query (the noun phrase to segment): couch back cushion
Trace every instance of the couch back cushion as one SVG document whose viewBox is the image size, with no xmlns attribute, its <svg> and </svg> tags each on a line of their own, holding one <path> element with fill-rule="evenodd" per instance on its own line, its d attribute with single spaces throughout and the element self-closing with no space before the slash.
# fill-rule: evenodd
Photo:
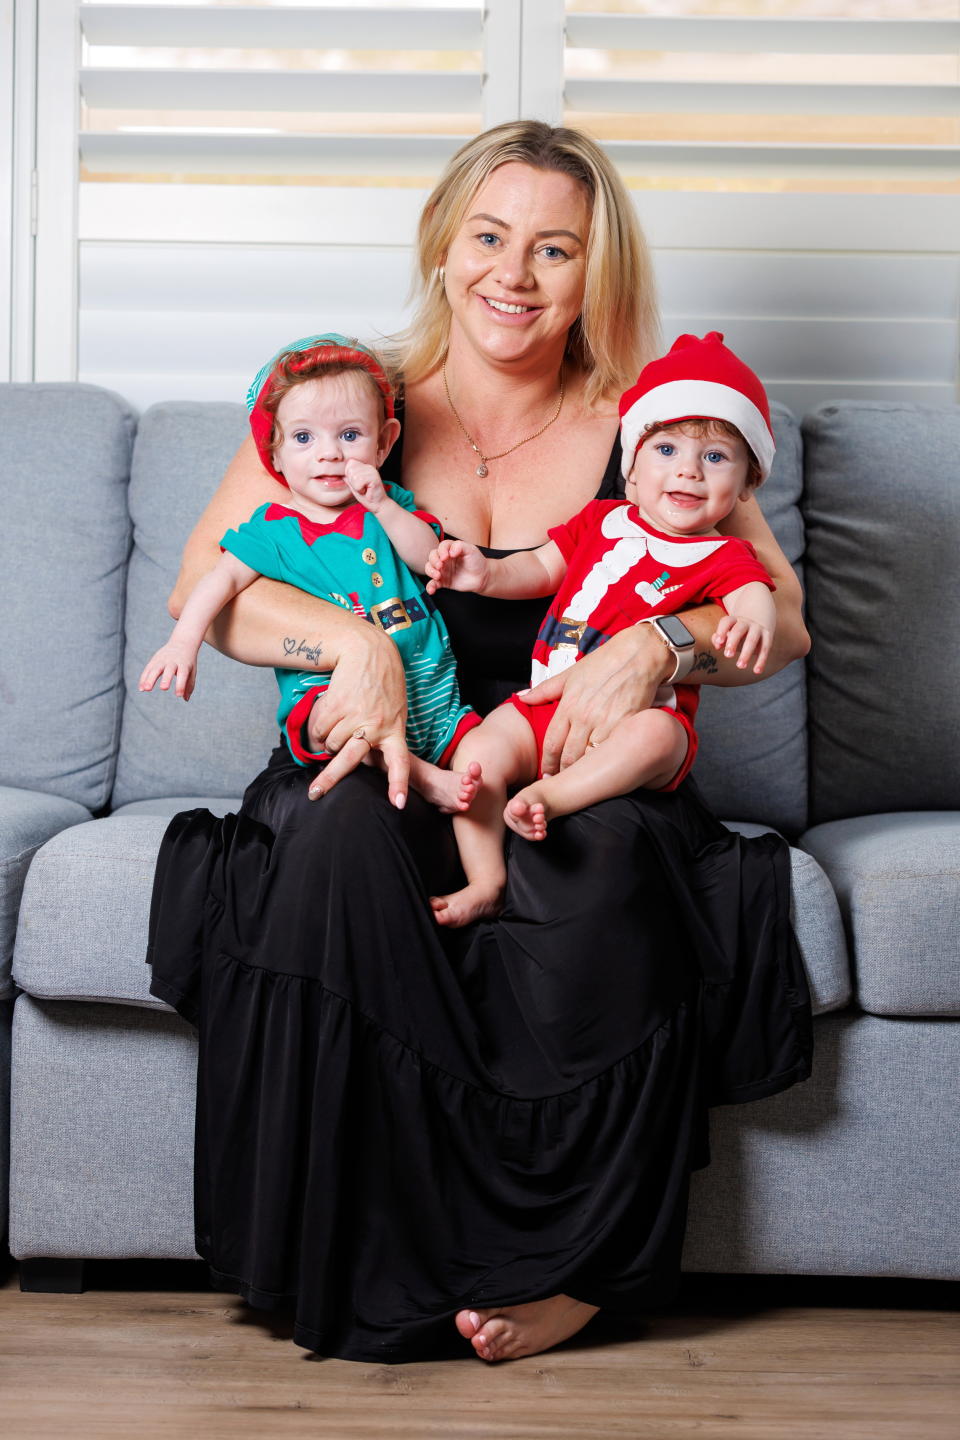
<svg viewBox="0 0 960 1440">
<path fill-rule="evenodd" d="M 771 824 L 790 836 L 805 828 L 807 813 L 806 691 L 803 662 L 796 662 L 778 674 L 744 688 L 728 689 L 703 685 L 697 723 L 701 744 L 694 775 L 709 804 L 723 817 Z M 786 408 L 774 404 L 772 414 L 777 450 L 772 473 L 758 493 L 758 501 L 781 547 L 799 574 L 805 536 L 799 508 L 803 480 L 801 435 L 797 421 Z"/>
<path fill-rule="evenodd" d="M 128 573 L 125 674 L 126 695 L 113 805 L 171 795 L 237 796 L 264 764 L 276 740 L 276 688 L 271 669 L 243 666 L 204 645 L 200 653 L 196 691 L 187 705 L 170 691 L 141 694 L 136 686 L 144 664 L 169 634 L 172 623 L 165 606 L 178 571 L 183 544 L 213 493 L 241 440 L 249 433 L 245 409 L 241 404 L 177 402 L 156 405 L 145 412 L 138 427 L 130 483 L 130 510 L 134 527 L 134 545 Z"/>
<path fill-rule="evenodd" d="M 811 748 L 811 819 L 814 823 L 873 813 L 960 806 L 960 769 L 952 759 L 960 697 L 960 652 L 953 636 L 960 607 L 960 408 L 935 409 L 863 401 L 824 405 L 805 421 L 808 618 L 813 641 L 809 664 Z"/>
<path fill-rule="evenodd" d="M 106 804 L 112 787 L 123 699 L 122 666 L 125 564 L 130 543 L 127 489 L 135 414 L 118 396 L 92 385 L 62 384 L 8 384 L 0 386 L 0 467 L 5 505 L 5 523 L 0 529 L 6 638 L 0 668 L 0 783 L 60 795 L 95 810 Z"/>
</svg>

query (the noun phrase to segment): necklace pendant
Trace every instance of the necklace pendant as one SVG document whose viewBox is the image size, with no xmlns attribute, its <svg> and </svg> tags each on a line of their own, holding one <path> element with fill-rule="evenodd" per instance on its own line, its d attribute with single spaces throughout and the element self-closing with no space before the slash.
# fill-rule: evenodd
<svg viewBox="0 0 960 1440">
<path fill-rule="evenodd" d="M 483 478 L 488 475 L 488 467 L 482 461 L 477 467 L 475 472 L 478 477 Z"/>
</svg>

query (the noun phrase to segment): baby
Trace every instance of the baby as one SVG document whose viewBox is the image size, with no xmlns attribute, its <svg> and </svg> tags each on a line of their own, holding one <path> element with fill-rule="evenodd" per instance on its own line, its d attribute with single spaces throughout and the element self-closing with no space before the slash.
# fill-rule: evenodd
<svg viewBox="0 0 960 1440">
<path fill-rule="evenodd" d="M 174 685 L 176 694 L 188 701 L 194 687 L 199 650 L 208 627 L 224 605 L 262 574 L 284 581 L 354 612 L 389 633 L 402 654 L 408 693 L 407 742 L 411 752 L 410 782 L 432 803 L 449 812 L 467 808 L 480 785 L 480 766 L 471 761 L 459 776 L 445 767 L 460 740 L 480 718 L 460 701 L 453 656 L 445 626 L 418 578 L 442 533 L 434 518 L 416 510 L 414 497 L 400 486 L 382 483 L 378 471 L 400 433 L 390 384 L 378 357 L 358 342 L 333 333 L 296 341 L 260 371 L 248 393 L 252 432 L 263 464 L 291 493 L 297 508 L 268 503 L 221 540 L 221 558 L 193 589 L 167 643 L 149 660 L 139 680 L 142 692 Z M 278 720 L 292 755 L 303 765 L 330 758 L 307 751 L 303 728 L 314 702 L 330 683 L 331 674 L 278 668 L 275 672 L 280 690 Z"/>
<path fill-rule="evenodd" d="M 775 451 L 766 396 L 758 377 L 712 332 L 702 339 L 681 335 L 667 355 L 647 365 L 620 403 L 625 501 L 593 501 L 538 548 L 491 560 L 465 541 L 443 541 L 427 559 L 428 592 L 443 586 L 507 599 L 555 595 L 533 650 L 531 685 L 559 673 L 627 626 L 651 622 L 677 659 L 671 676 L 659 689 L 652 708 L 618 722 L 609 737 L 560 774 L 544 775 L 540 765 L 543 739 L 558 702 L 530 706 L 514 695 L 467 735 L 453 757 L 454 766 L 482 763 L 484 783 L 470 811 L 453 819 L 467 884 L 461 891 L 430 900 L 439 924 L 458 926 L 499 909 L 505 882 L 503 823 L 530 841 L 544 839 L 549 820 L 640 787 L 674 790 L 691 769 L 698 743 L 693 723 L 699 699 L 698 687 L 679 684 L 693 664 L 693 636 L 671 612 L 711 600 L 721 602 L 726 610 L 711 643 L 759 674 L 765 667 L 776 623 L 771 579 L 746 541 L 720 535 L 715 527 L 768 476 Z M 508 786 L 524 785 L 507 803 Z"/>
</svg>

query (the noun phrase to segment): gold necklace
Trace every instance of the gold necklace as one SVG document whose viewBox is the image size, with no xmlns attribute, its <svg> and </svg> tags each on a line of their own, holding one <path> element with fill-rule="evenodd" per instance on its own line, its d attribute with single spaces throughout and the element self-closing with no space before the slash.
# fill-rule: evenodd
<svg viewBox="0 0 960 1440">
<path fill-rule="evenodd" d="M 485 456 L 467 430 L 453 402 L 449 389 L 446 373 L 445 362 L 442 369 L 442 377 L 447 400 L 450 408 L 464 437 L 480 459 L 480 463 L 476 468 L 475 474 L 483 479 L 488 473 L 488 462 L 502 458 L 542 435 L 558 418 L 562 408 L 565 392 L 563 368 L 560 372 L 560 393 L 556 410 L 550 419 L 535 432 L 501 452 Z"/>
</svg>

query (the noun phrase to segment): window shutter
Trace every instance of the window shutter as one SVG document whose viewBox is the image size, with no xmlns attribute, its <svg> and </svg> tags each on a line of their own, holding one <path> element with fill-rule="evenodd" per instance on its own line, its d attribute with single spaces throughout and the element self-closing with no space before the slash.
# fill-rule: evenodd
<svg viewBox="0 0 960 1440">
<path fill-rule="evenodd" d="M 824 400 L 847 398 L 950 404 L 957 400 L 958 315 L 960 311 L 960 18 L 952 0 L 868 0 L 851 19 L 849 3 L 825 0 L 658 0 L 657 5 L 570 0 L 566 5 L 562 116 L 599 137 L 629 183 L 654 252 L 667 341 L 679 333 L 719 328 L 761 373 L 771 394 L 801 414 Z"/>
<path fill-rule="evenodd" d="M 58 280 L 37 286 L 38 378 L 79 378 L 120 389 L 138 404 L 174 397 L 234 397 L 264 354 L 304 328 L 340 328 L 373 340 L 403 323 L 412 241 L 423 200 L 449 156 L 477 130 L 519 113 L 520 7 L 512 0 L 414 0 L 405 4 L 195 4 L 38 0 L 48 71 L 37 112 L 45 140 L 44 167 L 59 183 L 44 185 L 42 272 Z"/>
</svg>

